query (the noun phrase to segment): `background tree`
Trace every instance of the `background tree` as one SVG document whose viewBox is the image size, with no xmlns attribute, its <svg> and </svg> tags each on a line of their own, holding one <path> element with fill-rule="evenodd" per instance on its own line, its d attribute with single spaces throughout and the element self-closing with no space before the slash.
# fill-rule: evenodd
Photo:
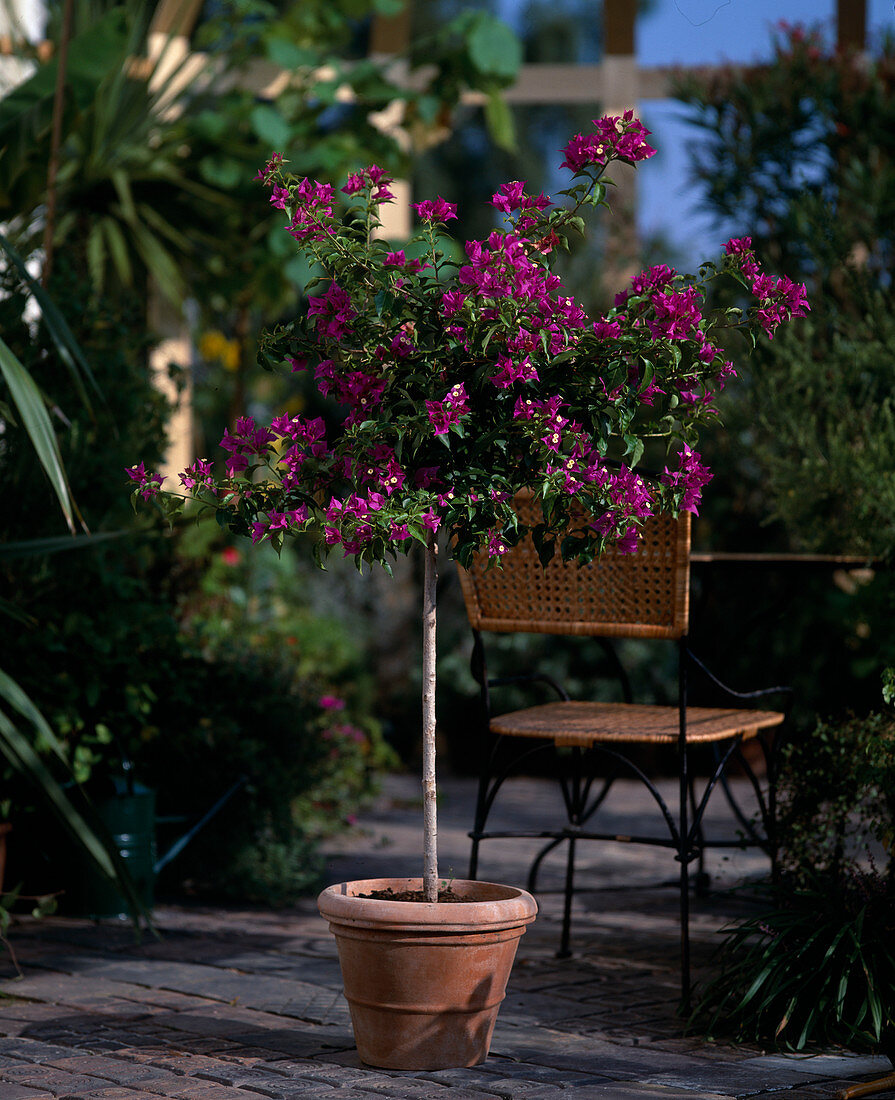
<svg viewBox="0 0 895 1100">
<path fill-rule="evenodd" d="M 759 67 L 722 69 L 707 80 L 692 78 L 682 82 L 677 93 L 703 134 L 693 145 L 693 167 L 708 209 L 730 230 L 751 236 L 758 253 L 775 269 L 791 271 L 808 281 L 813 313 L 778 341 L 763 341 L 742 387 L 725 407 L 725 419 L 734 431 L 736 449 L 748 438 L 748 459 L 736 464 L 744 488 L 734 495 L 735 506 L 780 521 L 793 548 L 889 555 L 895 545 L 895 337 L 892 320 L 895 233 L 895 43 L 885 39 L 870 58 L 831 49 L 820 32 L 783 27 L 775 35 L 773 60 Z"/>
<path fill-rule="evenodd" d="M 775 34 L 771 61 L 747 68 L 733 67 L 681 80 L 677 94 L 700 133 L 691 145 L 693 169 L 706 207 L 732 236 L 752 236 L 758 257 L 808 283 L 811 314 L 772 341 L 762 339 L 740 382 L 720 403 L 723 428 L 706 436 L 705 449 L 716 475 L 698 530 L 714 550 L 787 550 L 891 556 L 895 545 L 895 335 L 893 324 L 895 201 L 895 44 L 886 38 L 866 56 L 835 50 L 820 32 L 782 26 Z M 890 626 L 895 600 L 892 570 L 856 576 L 828 571 L 812 575 L 804 571 L 760 580 L 775 611 L 769 654 L 780 676 L 792 676 L 809 715 L 869 711 L 879 707 L 879 669 L 893 660 L 895 643 Z M 744 623 L 753 622 L 754 606 L 744 606 Z"/>
</svg>

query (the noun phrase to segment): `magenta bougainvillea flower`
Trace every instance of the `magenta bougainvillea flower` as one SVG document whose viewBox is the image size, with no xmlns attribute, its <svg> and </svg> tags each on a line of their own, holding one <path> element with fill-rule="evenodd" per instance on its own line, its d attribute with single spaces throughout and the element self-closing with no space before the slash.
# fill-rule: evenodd
<svg viewBox="0 0 895 1100">
<path fill-rule="evenodd" d="M 266 426 L 245 415 L 222 437 L 224 473 L 216 475 L 211 460 L 201 458 L 180 475 L 182 494 L 164 492 L 161 478 L 138 464 L 127 471 L 138 495 L 176 511 L 188 497 L 219 510 L 232 530 L 276 545 L 296 533 L 315 540 L 321 557 L 334 549 L 363 563 L 381 562 L 447 530 L 451 552 L 463 562 L 478 549 L 499 560 L 524 534 L 513 508 L 514 492 L 526 486 L 544 503 L 538 544 L 560 541 L 563 554 L 591 556 L 613 539 L 622 550 L 636 551 L 640 525 L 657 510 L 696 510 L 710 474 L 695 447 L 699 425 L 713 415 L 715 397 L 735 374 L 731 330 L 772 337 L 778 326 L 809 310 L 804 286 L 762 270 L 748 237 L 728 240 L 717 264 L 702 264 L 698 278 L 659 264 L 639 273 L 616 295 L 613 309 L 593 318 L 565 289 L 552 264 L 570 236 L 583 231 L 582 213 L 606 200 L 606 173 L 616 161 L 633 165 L 655 154 L 642 123 L 628 112 L 594 120 L 591 131 L 573 136 L 562 151 L 563 166 L 572 172 L 571 184 L 556 197 L 530 193 L 524 180 L 507 181 L 491 198 L 491 210 L 501 223 L 482 240 L 450 242 L 447 225 L 457 217 L 456 205 L 439 196 L 413 204 L 420 228 L 408 241 L 386 242 L 378 234 L 380 205 L 392 200 L 391 179 L 376 164 L 353 172 L 341 187 L 289 175 L 286 158 L 277 152 L 257 174 L 299 250 L 324 277 L 310 289 L 306 314 L 264 339 L 265 358 L 308 373 L 332 409 L 327 418 L 278 415 Z M 716 277 L 737 280 L 750 301 L 743 309 L 714 313 L 707 308 L 707 283 Z M 650 476 L 638 468 L 646 436 L 666 435 L 669 453 L 663 472 Z M 571 520 L 583 510 L 593 518 L 583 529 Z"/>
</svg>

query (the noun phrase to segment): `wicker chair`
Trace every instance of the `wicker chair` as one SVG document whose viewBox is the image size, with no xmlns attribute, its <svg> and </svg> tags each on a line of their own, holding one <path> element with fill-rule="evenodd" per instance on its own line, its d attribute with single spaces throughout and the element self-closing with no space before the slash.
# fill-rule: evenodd
<svg viewBox="0 0 895 1100">
<path fill-rule="evenodd" d="M 706 847 L 760 846 L 775 861 L 774 790 L 776 738 L 766 733 L 783 722 L 789 705 L 789 688 L 737 694 L 724 686 L 688 649 L 690 516 L 685 512 L 679 520 L 659 515 L 644 525 L 641 547 L 635 555 L 609 550 L 587 567 L 562 562 L 558 554 L 544 570 L 529 537 L 505 555 L 502 569 L 486 567 L 487 558 L 479 557 L 468 571 L 457 567 L 474 639 L 472 671 L 480 686 L 485 718 L 492 738 L 491 753 L 481 773 L 473 831 L 469 878 L 476 878 L 480 843 L 496 837 L 539 837 L 548 841 L 531 866 L 528 887 L 533 892 L 542 858 L 565 841 L 567 845 L 564 910 L 559 954 L 568 956 L 577 841 L 608 840 L 660 845 L 672 849 L 680 865 L 681 983 L 684 1004 L 689 1001 L 689 868 L 697 860 L 700 885 L 705 883 L 702 858 Z M 677 706 L 636 705 L 624 680 L 624 703 L 573 701 L 548 675 L 488 679 L 482 633 L 518 631 L 583 636 L 597 639 L 617 665 L 611 638 L 672 639 L 678 643 L 679 693 Z M 552 751 L 568 817 L 564 824 L 534 832 L 487 830 L 487 819 L 501 784 L 535 751 Z M 621 837 L 589 826 L 618 774 L 634 774 L 646 784 L 657 804 L 668 835 Z M 680 790 L 673 811 L 639 764 L 624 753 L 633 746 L 675 746 Z M 499 685 L 541 680 L 556 692 L 559 700 L 493 716 L 490 691 Z M 720 784 L 738 817 L 743 834 L 738 839 L 706 841 L 701 826 L 711 793 Z M 726 780 L 727 766 L 736 757 L 752 781 L 760 809 L 760 829 L 738 809 Z M 733 707 L 690 707 L 687 702 L 687 676 L 693 662 Z M 697 801 L 689 760 L 693 746 L 710 746 L 713 760 L 704 789 Z M 767 779 L 762 785 L 739 748 L 748 739 L 757 739 L 764 752 Z M 773 693 L 783 693 L 786 701 L 783 711 L 751 709 L 757 700 Z M 522 520 L 534 524 L 539 504 L 520 494 L 515 503 Z M 597 770 L 593 766 L 601 757 L 613 763 L 595 795 L 590 794 Z M 516 750 L 509 764 L 501 762 L 509 742 Z"/>
</svg>

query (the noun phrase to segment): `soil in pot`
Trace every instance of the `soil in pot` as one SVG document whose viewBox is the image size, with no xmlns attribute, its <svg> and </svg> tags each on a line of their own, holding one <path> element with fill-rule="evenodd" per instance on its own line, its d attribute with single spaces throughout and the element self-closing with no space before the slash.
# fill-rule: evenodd
<svg viewBox="0 0 895 1100">
<path fill-rule="evenodd" d="M 421 889 L 396 891 L 391 888 L 376 890 L 356 896 L 377 900 L 420 903 L 426 902 L 425 891 Z M 462 903 L 468 901 L 468 899 L 455 893 L 451 885 L 446 888 L 440 888 L 438 892 L 438 903 Z"/>
</svg>

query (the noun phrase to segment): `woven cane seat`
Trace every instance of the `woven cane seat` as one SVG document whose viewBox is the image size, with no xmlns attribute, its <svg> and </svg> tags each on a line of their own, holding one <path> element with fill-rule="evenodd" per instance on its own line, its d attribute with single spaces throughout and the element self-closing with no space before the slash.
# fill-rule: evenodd
<svg viewBox="0 0 895 1100">
<path fill-rule="evenodd" d="M 678 707 L 581 701 L 561 701 L 527 708 L 493 718 L 490 723 L 490 730 L 497 735 L 551 739 L 558 745 L 590 747 L 597 743 L 677 744 L 679 734 L 679 712 Z M 759 730 L 781 724 L 783 713 L 773 711 L 688 707 L 686 737 L 688 744 L 712 743 L 740 736 L 745 740 L 756 736 Z"/>
</svg>

